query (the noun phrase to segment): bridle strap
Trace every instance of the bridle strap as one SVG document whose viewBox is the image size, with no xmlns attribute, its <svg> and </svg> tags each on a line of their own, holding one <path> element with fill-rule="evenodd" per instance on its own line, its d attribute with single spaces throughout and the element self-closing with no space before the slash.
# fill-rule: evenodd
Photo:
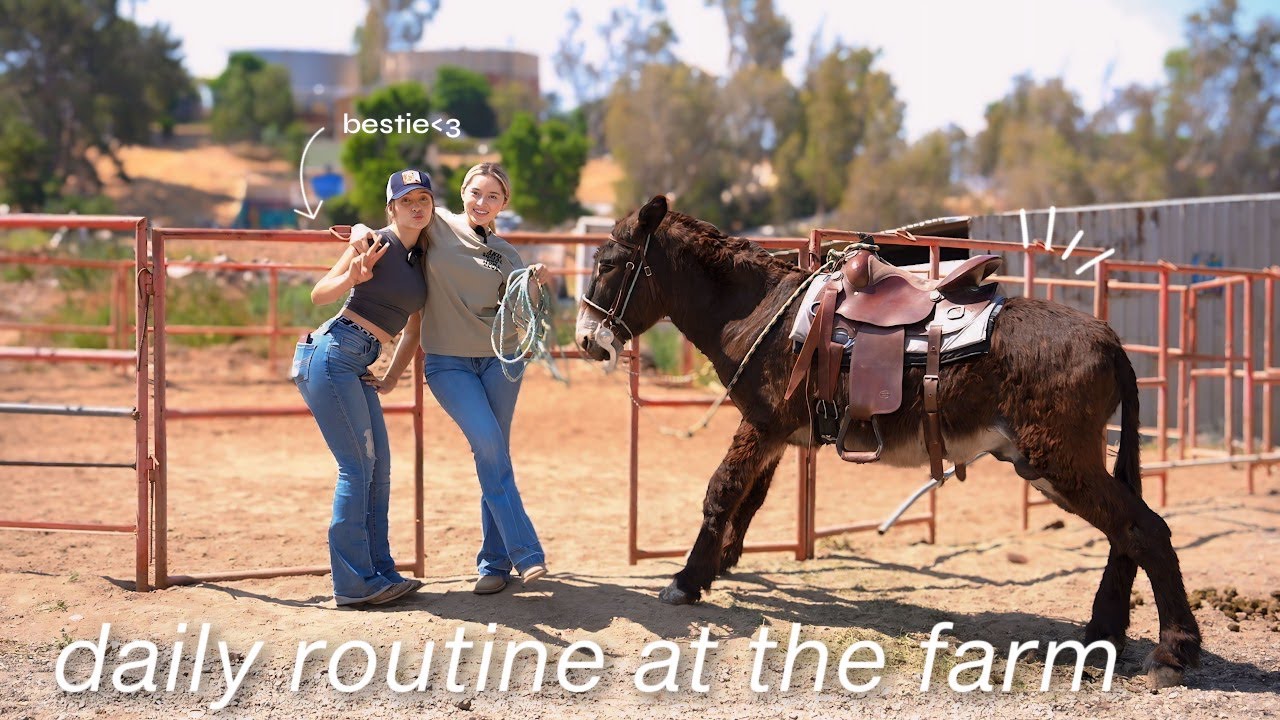
<svg viewBox="0 0 1280 720">
<path fill-rule="evenodd" d="M 633 336 L 628 326 L 621 319 L 621 317 L 611 317 L 611 311 L 604 308 L 583 295 L 581 298 L 582 302 L 604 314 L 605 318 L 600 322 L 601 326 L 621 327 L 627 334 L 627 340 Z"/>
<path fill-rule="evenodd" d="M 590 300 L 585 295 L 581 298 L 586 304 L 604 313 L 605 317 L 601 322 L 601 326 L 620 327 L 626 332 L 627 336 L 623 341 L 631 339 L 634 335 L 622 319 L 632 297 L 642 271 L 646 276 L 651 276 L 652 271 L 646 264 L 647 251 L 652 239 L 652 232 L 647 237 L 643 246 L 632 246 L 630 249 L 633 254 L 628 258 L 623 281 L 626 290 L 620 290 L 611 308 L 607 309 Z"/>
</svg>

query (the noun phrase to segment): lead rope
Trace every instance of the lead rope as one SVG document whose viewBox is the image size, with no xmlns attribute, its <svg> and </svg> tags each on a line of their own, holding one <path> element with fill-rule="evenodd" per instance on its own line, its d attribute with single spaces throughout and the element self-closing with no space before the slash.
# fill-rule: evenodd
<svg viewBox="0 0 1280 720">
<path fill-rule="evenodd" d="M 708 426 L 711 419 L 721 406 L 727 399 L 749 361 L 766 336 L 794 301 L 817 276 L 828 272 L 836 266 L 843 257 L 834 255 L 802 281 L 778 310 L 760 333 L 744 357 L 724 392 L 710 407 L 701 420 L 683 431 L 663 427 L 659 430 L 666 434 L 690 439 L 694 434 Z"/>
<path fill-rule="evenodd" d="M 548 345 L 548 337 L 555 338 L 550 291 L 544 287 L 536 304 L 532 301 L 530 290 L 531 275 L 527 268 L 514 271 L 508 276 L 506 286 L 491 333 L 491 346 L 496 357 L 501 361 L 503 373 L 510 382 L 516 382 L 523 374 L 529 363 L 542 362 L 555 379 L 568 384 L 568 380 L 560 373 Z M 508 352 L 505 346 L 508 322 L 514 323 L 523 330 L 514 349 Z M 520 366 L 518 371 L 513 374 L 507 366 Z"/>
</svg>

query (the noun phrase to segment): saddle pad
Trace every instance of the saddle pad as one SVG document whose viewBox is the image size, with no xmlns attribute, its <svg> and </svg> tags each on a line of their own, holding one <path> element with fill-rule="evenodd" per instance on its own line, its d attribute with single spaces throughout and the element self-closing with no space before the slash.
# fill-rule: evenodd
<svg viewBox="0 0 1280 720">
<path fill-rule="evenodd" d="M 807 337 L 813 320 L 816 315 L 819 303 L 819 295 L 827 282 L 834 280 L 838 282 L 841 281 L 842 274 L 838 271 L 828 274 L 815 276 L 806 291 L 799 304 L 795 319 L 790 335 L 791 339 L 802 344 Z"/>
<path fill-rule="evenodd" d="M 945 364 L 986 352 L 989 346 L 990 334 L 998 315 L 1002 310 L 1006 298 L 998 296 L 967 324 L 957 329 L 944 332 L 941 351 L 941 362 Z M 927 348 L 927 326 L 922 324 L 906 328 L 905 364 L 909 366 L 924 365 Z M 790 337 L 794 342 L 793 350 L 797 352 L 807 336 L 813 317 L 811 312 L 798 312 Z M 849 338 L 845 328 L 836 328 L 833 332 L 832 342 L 843 344 L 845 348 L 843 367 L 847 368 L 850 353 L 857 338 Z M 815 281 L 815 286 L 820 279 L 829 276 L 819 276 Z"/>
<path fill-rule="evenodd" d="M 974 316 L 973 321 L 956 331 L 943 333 L 941 350 L 942 362 L 948 362 L 957 359 L 955 352 L 983 345 L 981 352 L 985 351 L 995 319 L 1004 306 L 1005 298 L 998 295 L 990 305 Z M 907 364 L 923 364 L 923 359 L 927 352 L 927 326 L 915 326 L 907 328 L 906 352 L 908 356 Z M 918 363 L 914 362 L 914 355 L 920 358 Z"/>
</svg>

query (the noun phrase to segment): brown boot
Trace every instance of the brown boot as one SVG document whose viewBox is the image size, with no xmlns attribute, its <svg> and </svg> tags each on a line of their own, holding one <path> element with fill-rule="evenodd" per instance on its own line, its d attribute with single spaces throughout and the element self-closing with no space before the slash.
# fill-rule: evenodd
<svg viewBox="0 0 1280 720">
<path fill-rule="evenodd" d="M 476 582 L 473 588 L 473 593 L 480 595 L 494 594 L 502 591 L 507 586 L 507 581 L 504 576 L 494 575 L 481 575 Z"/>
</svg>

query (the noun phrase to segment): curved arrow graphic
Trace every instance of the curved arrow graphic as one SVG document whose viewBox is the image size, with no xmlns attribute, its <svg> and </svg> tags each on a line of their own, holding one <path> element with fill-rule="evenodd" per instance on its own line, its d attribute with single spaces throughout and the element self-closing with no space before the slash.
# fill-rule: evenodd
<svg viewBox="0 0 1280 720">
<path fill-rule="evenodd" d="M 326 128 L 322 127 L 313 134 L 304 147 L 301 157 L 299 167 L 299 182 L 303 199 L 307 209 L 306 212 L 295 208 L 294 212 L 300 215 L 308 218 L 314 220 L 321 208 L 323 200 L 319 201 L 313 211 L 311 208 L 307 195 L 304 179 L 304 172 L 306 155 L 310 146 L 319 134 Z"/>
</svg>

